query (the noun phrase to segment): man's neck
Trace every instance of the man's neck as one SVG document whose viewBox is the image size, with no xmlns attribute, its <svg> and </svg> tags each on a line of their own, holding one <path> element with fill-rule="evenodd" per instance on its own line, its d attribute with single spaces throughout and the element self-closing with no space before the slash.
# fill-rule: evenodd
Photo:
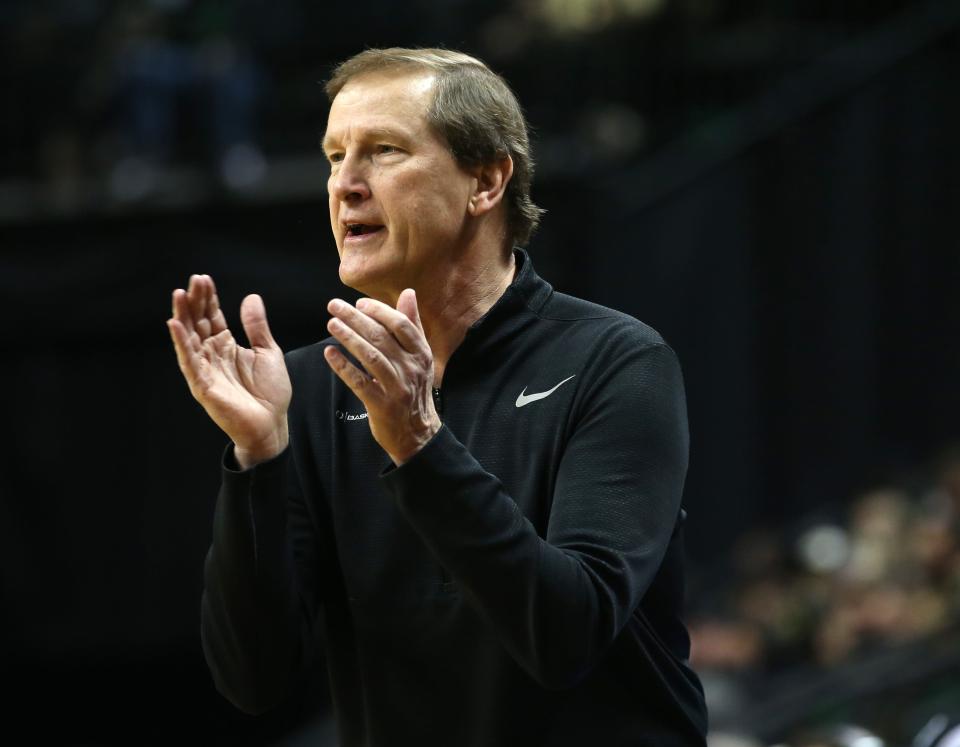
<svg viewBox="0 0 960 747">
<path fill-rule="evenodd" d="M 477 262 L 458 263 L 448 269 L 443 282 L 434 283 L 428 288 L 419 288 L 417 295 L 421 321 L 434 357 L 434 386 L 440 388 L 446 366 L 453 353 L 463 340 L 469 327 L 484 315 L 499 299 L 513 281 L 515 270 L 515 259 L 512 251 L 505 255 L 501 253 Z"/>
</svg>

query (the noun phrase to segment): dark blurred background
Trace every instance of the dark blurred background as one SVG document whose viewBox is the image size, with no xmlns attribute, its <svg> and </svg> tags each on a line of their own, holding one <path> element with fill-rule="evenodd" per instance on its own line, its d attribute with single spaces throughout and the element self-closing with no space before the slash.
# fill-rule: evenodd
<svg viewBox="0 0 960 747">
<path fill-rule="evenodd" d="M 0 336 L 7 428 L 0 474 L 0 597 L 5 723 L 28 725 L 37 740 L 89 743 L 187 740 L 332 745 L 322 663 L 292 703 L 256 720 L 238 713 L 214 691 L 199 647 L 199 600 L 224 438 L 192 400 L 179 375 L 165 326 L 171 291 L 196 271 L 214 275 L 232 327 L 244 294 L 263 294 L 276 337 L 287 350 L 325 337 L 325 301 L 342 293 L 325 204 L 326 168 L 317 144 L 328 108 L 321 88 L 334 63 L 368 46 L 448 46 L 479 55 L 513 84 L 535 130 L 536 202 L 549 211 L 529 249 L 539 272 L 560 290 L 627 311 L 657 328 L 679 353 L 686 377 L 693 444 L 686 492 L 693 662 L 703 677 L 713 717 L 712 745 L 947 745 L 960 719 L 960 128 L 960 2 L 741 0 L 418 0 L 333 6 L 301 0 L 0 1 Z"/>
</svg>

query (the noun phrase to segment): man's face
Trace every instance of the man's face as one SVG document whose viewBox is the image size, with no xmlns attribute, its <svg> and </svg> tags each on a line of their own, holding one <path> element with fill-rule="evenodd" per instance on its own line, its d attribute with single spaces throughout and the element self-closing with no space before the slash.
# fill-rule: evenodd
<svg viewBox="0 0 960 747">
<path fill-rule="evenodd" d="M 371 73 L 350 80 L 332 102 L 323 146 L 331 167 L 328 187 L 331 224 L 340 257 L 340 277 L 343 283 L 368 295 L 391 301 L 405 288 L 422 286 L 437 274 L 465 239 L 469 200 L 477 180 L 457 164 L 448 147 L 430 127 L 425 116 L 432 99 L 434 75 L 418 73 Z"/>
</svg>

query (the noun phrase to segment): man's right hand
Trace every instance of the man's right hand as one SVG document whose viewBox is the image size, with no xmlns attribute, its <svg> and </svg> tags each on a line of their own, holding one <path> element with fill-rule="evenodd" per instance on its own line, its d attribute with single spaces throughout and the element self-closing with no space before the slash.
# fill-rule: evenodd
<svg viewBox="0 0 960 747">
<path fill-rule="evenodd" d="M 179 366 L 193 395 L 214 421 L 234 443 L 237 462 L 244 469 L 268 460 L 282 452 L 288 444 L 287 412 L 292 390 L 282 351 L 270 332 L 262 299 L 259 295 L 249 295 L 242 302 L 240 312 L 242 324 L 251 348 L 238 345 L 226 324 L 212 278 L 207 275 L 192 275 L 186 291 L 178 289 L 173 292 L 173 313 L 167 324 L 176 350 Z"/>
</svg>

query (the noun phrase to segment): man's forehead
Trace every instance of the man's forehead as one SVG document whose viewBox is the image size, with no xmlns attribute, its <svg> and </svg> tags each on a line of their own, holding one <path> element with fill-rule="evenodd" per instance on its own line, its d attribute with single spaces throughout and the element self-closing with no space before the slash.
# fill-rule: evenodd
<svg viewBox="0 0 960 747">
<path fill-rule="evenodd" d="M 431 100 L 435 76 L 432 72 L 419 70 L 405 71 L 378 71 L 359 75 L 349 81 L 336 96 L 331 106 L 322 142 L 343 137 L 345 131 L 360 129 L 365 133 L 380 134 L 403 134 L 417 129 L 426 122 L 427 109 Z"/>
<path fill-rule="evenodd" d="M 333 118 L 342 111 L 354 115 L 361 113 L 373 113 L 386 107 L 390 109 L 408 109 L 411 113 L 424 110 L 431 100 L 435 77 L 432 72 L 415 70 L 398 72 L 380 71 L 362 74 L 350 79 L 339 92 L 332 103 L 329 118 Z"/>
</svg>

